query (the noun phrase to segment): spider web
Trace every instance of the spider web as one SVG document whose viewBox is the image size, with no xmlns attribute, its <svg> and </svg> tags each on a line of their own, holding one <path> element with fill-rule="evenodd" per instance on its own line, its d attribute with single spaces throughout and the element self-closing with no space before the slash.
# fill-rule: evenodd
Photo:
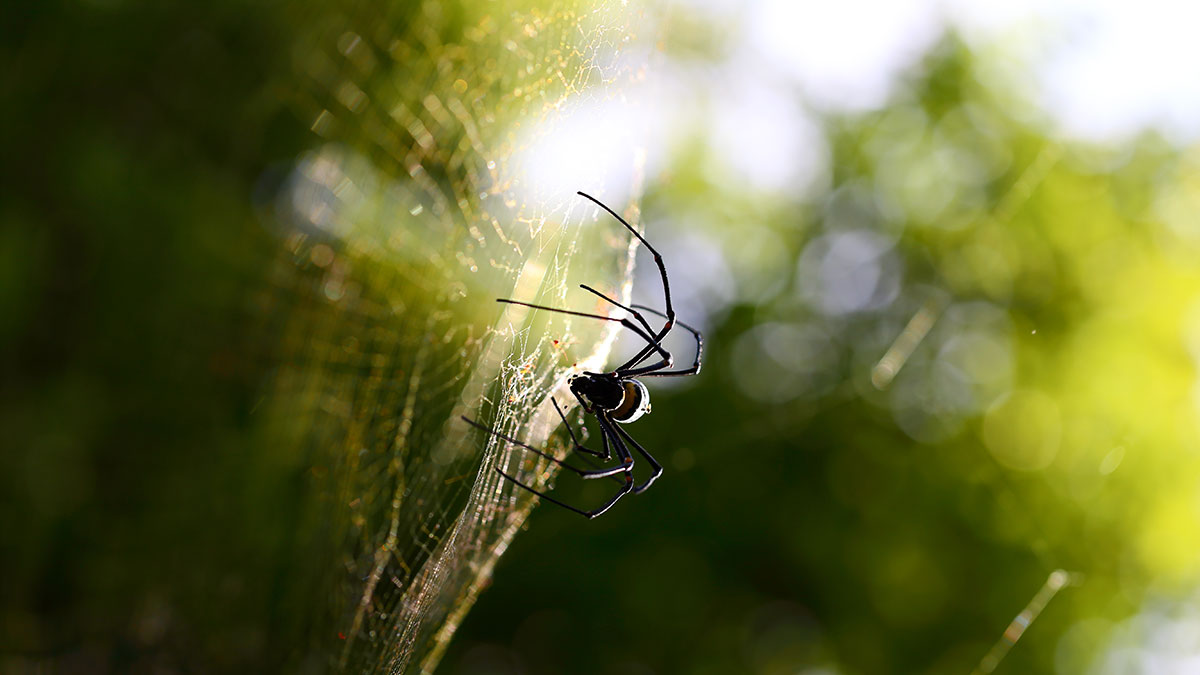
<svg viewBox="0 0 1200 675">
<path fill-rule="evenodd" d="M 631 238 L 573 190 L 638 192 L 637 148 L 630 147 L 620 186 L 606 185 L 605 175 L 567 191 L 532 180 L 537 157 L 529 148 L 552 139 L 573 110 L 618 100 L 639 72 L 627 56 L 631 19 L 620 9 L 557 3 L 536 9 L 512 2 L 484 3 L 481 8 L 427 1 L 412 7 L 364 6 L 333 16 L 296 56 L 302 82 L 297 104 L 320 141 L 289 169 L 270 216 L 284 246 L 260 310 L 284 352 L 263 405 L 271 448 L 271 461 L 298 467 L 306 490 L 292 548 L 308 562 L 291 585 L 301 590 L 289 602 L 321 610 L 294 620 L 313 646 L 305 659 L 330 659 L 339 669 L 354 672 L 430 672 L 534 502 L 495 473 L 497 465 L 538 486 L 553 478 L 550 467 L 468 427 L 461 414 L 542 446 L 559 422 L 547 399 L 574 365 L 601 366 L 614 333 L 608 323 L 497 304 L 499 296 L 606 314 L 610 308 L 582 292 L 566 293 L 582 281 L 626 299 L 635 250 Z"/>
</svg>

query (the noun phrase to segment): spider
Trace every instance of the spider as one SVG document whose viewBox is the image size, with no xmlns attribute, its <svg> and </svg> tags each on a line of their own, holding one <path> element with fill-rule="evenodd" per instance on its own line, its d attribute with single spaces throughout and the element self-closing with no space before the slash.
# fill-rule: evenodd
<svg viewBox="0 0 1200 675">
<path fill-rule="evenodd" d="M 586 414 L 594 416 L 601 430 L 602 450 L 598 451 L 582 446 L 556 399 L 551 400 L 571 439 L 573 450 L 593 469 L 581 469 L 516 439 L 487 428 L 464 416 L 466 422 L 506 441 L 547 459 L 585 479 L 611 478 L 620 484 L 618 491 L 604 504 L 591 510 L 577 508 L 537 490 L 496 467 L 502 477 L 539 497 L 590 519 L 605 513 L 627 493 L 639 494 L 649 488 L 663 473 L 663 466 L 621 426 L 635 421 L 650 412 L 649 391 L 637 377 L 678 377 L 699 374 L 704 340 L 698 330 L 676 319 L 672 304 L 667 272 L 661 255 L 643 236 L 618 214 L 594 197 L 581 191 L 579 195 L 598 205 L 630 231 L 652 254 L 661 276 L 666 312 L 638 304 L 627 306 L 584 284 L 580 287 L 630 314 L 637 323 L 625 318 L 547 307 L 510 299 L 497 299 L 498 302 L 606 321 L 617 322 L 646 342 L 645 346 L 621 366 L 606 372 L 583 372 L 568 379 L 569 388 Z M 691 333 L 697 343 L 693 366 L 673 371 L 673 356 L 660 344 L 676 325 Z M 630 448 L 645 459 L 653 470 L 643 484 L 635 485 L 633 474 L 634 460 Z M 646 312 L 666 320 L 660 329 L 655 331 L 642 312 Z M 602 464 L 613 460 L 613 451 L 618 464 L 609 467 Z M 644 364 L 655 355 L 658 360 Z"/>
</svg>

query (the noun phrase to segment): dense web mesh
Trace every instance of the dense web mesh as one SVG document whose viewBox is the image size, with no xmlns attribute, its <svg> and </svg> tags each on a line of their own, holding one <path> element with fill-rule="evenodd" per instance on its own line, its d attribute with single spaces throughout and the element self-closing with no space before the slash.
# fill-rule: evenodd
<svg viewBox="0 0 1200 675">
<path fill-rule="evenodd" d="M 547 399 L 574 365 L 602 365 L 613 333 L 605 322 L 497 304 L 498 296 L 604 313 L 610 309 L 574 287 L 582 281 L 627 298 L 634 248 L 627 233 L 574 192 L 550 191 L 530 181 L 531 146 L 553 133 L 566 111 L 592 102 L 616 100 L 637 71 L 623 51 L 631 37 L 626 10 L 558 3 L 537 9 L 513 3 L 480 3 L 484 9 L 429 1 L 398 13 L 371 6 L 340 17 L 295 57 L 306 84 L 299 104 L 320 141 L 289 170 L 272 213 L 285 249 L 261 309 L 286 348 L 264 405 L 274 436 L 290 440 L 267 454 L 299 468 L 314 498 L 297 518 L 298 549 L 325 559 L 304 603 L 328 607 L 328 619 L 312 621 L 314 654 L 352 672 L 430 671 L 533 502 L 492 471 L 498 465 L 540 486 L 552 477 L 549 467 L 465 425 L 460 414 L 541 445 L 559 422 Z M 631 147 L 620 194 L 637 194 L 637 150 Z M 637 223 L 634 208 L 618 202 L 613 207 Z M 604 196 L 605 184 L 576 186 Z"/>
</svg>

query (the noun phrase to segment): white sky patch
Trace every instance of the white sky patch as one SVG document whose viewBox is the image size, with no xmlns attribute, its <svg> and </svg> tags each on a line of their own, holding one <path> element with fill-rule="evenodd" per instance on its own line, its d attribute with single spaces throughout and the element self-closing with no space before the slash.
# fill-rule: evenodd
<svg viewBox="0 0 1200 675">
<path fill-rule="evenodd" d="M 846 110 L 874 109 L 883 105 L 891 93 L 897 75 L 917 60 L 940 35 L 943 24 L 935 3 L 928 0 L 897 0 L 886 2 L 867 0 L 841 0 L 837 2 L 798 2 L 794 0 L 759 0 L 750 10 L 746 42 L 798 81 L 808 99 L 819 107 Z"/>
<path fill-rule="evenodd" d="M 1158 599 L 1148 601 L 1139 613 L 1120 623 L 1111 634 L 1107 649 L 1095 657 L 1086 673 L 1148 673 L 1172 675 L 1182 675 L 1200 672 L 1200 610 L 1195 609 L 1194 598 L 1183 602 Z M 1060 654 L 1059 661 L 1069 660 Z"/>
<path fill-rule="evenodd" d="M 1195 34 L 1200 22 L 1200 3 L 1165 0 L 1014 0 L 1002 3 L 977 0 L 924 0 L 816 2 L 807 0 L 758 0 L 741 10 L 744 21 L 729 24 L 730 3 L 725 0 L 680 0 L 690 10 L 742 29 L 737 51 L 751 53 L 762 67 L 739 68 L 742 87 L 774 86 L 770 79 L 781 73 L 795 81 L 809 104 L 832 111 L 868 111 L 886 105 L 900 75 L 917 61 L 948 27 L 957 31 L 974 46 L 998 46 L 1027 70 L 1029 91 L 1046 114 L 1065 134 L 1093 141 L 1119 141 L 1150 126 L 1161 130 L 1178 143 L 1200 139 L 1200 43 Z"/>
<path fill-rule="evenodd" d="M 650 142 L 650 126 L 660 118 L 646 113 L 646 106 L 638 105 L 635 99 L 589 99 L 580 96 L 540 121 L 525 123 L 527 139 L 517 144 L 519 149 L 513 159 L 517 179 L 515 184 L 525 197 L 533 201 L 559 201 L 581 189 L 605 194 L 608 203 L 621 204 L 628 202 L 634 185 L 635 157 L 647 149 Z M 662 155 L 660 144 L 655 144 L 655 157 Z"/>
<path fill-rule="evenodd" d="M 828 170 L 829 152 L 822 132 L 793 96 L 759 79 L 735 83 L 725 94 L 714 99 L 709 141 L 725 162 L 734 172 L 758 188 L 804 195 L 821 183 Z"/>
<path fill-rule="evenodd" d="M 944 0 L 940 5 L 949 22 L 971 42 L 994 39 L 997 32 L 1007 32 L 1013 29 L 1035 30 L 1040 26 L 1056 22 L 1064 9 L 1062 0 L 1008 0 L 1004 2 L 990 2 L 978 0 Z"/>
<path fill-rule="evenodd" d="M 641 148 L 647 155 L 646 175 L 653 176 L 665 161 L 676 130 L 691 120 L 707 125 L 713 147 L 732 170 L 760 189 L 804 192 L 825 177 L 829 151 L 803 104 L 834 111 L 865 111 L 886 105 L 903 73 L 914 65 L 949 26 L 977 45 L 999 44 L 1027 69 L 1030 93 L 1053 123 L 1068 135 L 1096 141 L 1121 140 L 1147 127 L 1158 127 L 1178 143 L 1200 138 L 1200 41 L 1193 36 L 1200 23 L 1200 4 L 1153 0 L 1131 3 L 1114 0 L 1062 0 L 992 3 L 973 0 L 924 0 L 820 2 L 785 0 L 760 0 L 744 10 L 742 21 L 728 21 L 729 5 L 725 0 L 685 0 L 690 9 L 741 32 L 729 61 L 710 70 L 665 65 L 658 81 L 626 90 L 620 99 L 589 99 L 585 94 L 539 122 L 525 125 L 528 134 L 515 163 L 526 171 L 519 183 L 532 199 L 543 200 L 601 184 L 614 201 L 627 200 L 633 182 L 631 157 Z M 694 116 L 707 105 L 709 119 Z"/>
<path fill-rule="evenodd" d="M 1200 136 L 1200 42 L 1195 38 L 1200 21 L 1200 3 L 1147 0 L 1135 3 L 1107 0 L 1100 2 L 1067 2 L 1063 40 L 1039 78 L 1043 104 L 1068 134 L 1088 138 L 1119 138 L 1131 136 L 1147 126 L 1157 127 L 1179 142 Z"/>
<path fill-rule="evenodd" d="M 1200 41 L 1196 40 L 1196 28 L 1200 23 L 1200 4 L 1167 0 L 1054 0 L 1047 2 L 1023 0 L 1007 3 L 990 3 L 973 0 L 947 0 L 946 8 L 952 24 L 972 42 L 1009 44 L 1013 34 L 1033 35 L 1021 48 L 1028 53 L 1014 55 L 1025 62 L 1031 74 L 1034 99 L 1063 134 L 1091 141 L 1121 141 L 1147 128 L 1157 128 L 1179 144 L 1200 138 Z"/>
<path fill-rule="evenodd" d="M 829 315 L 840 315 L 881 308 L 891 302 L 899 292 L 899 266 L 892 250 L 893 242 L 873 232 L 865 230 L 834 231 L 815 239 L 804 250 L 798 264 L 798 293 L 820 311 Z"/>
</svg>

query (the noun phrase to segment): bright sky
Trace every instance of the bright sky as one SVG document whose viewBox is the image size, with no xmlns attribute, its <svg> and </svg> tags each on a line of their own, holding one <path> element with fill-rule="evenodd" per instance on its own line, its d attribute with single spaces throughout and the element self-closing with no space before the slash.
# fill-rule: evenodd
<svg viewBox="0 0 1200 675">
<path fill-rule="evenodd" d="M 1010 0 L 1002 3 L 973 0 L 844 0 L 837 2 L 797 2 L 790 0 L 761 0 L 752 4 L 742 39 L 795 78 L 818 106 L 843 109 L 874 108 L 884 104 L 897 74 L 912 63 L 949 25 L 976 47 L 1000 46 L 1029 77 L 1034 98 L 1065 133 L 1094 140 L 1112 140 L 1154 125 L 1179 142 L 1200 138 L 1200 45 L 1195 32 L 1200 23 L 1200 4 L 1167 0 Z M 722 13 L 728 10 L 709 0 L 691 0 L 699 11 Z"/>
<path fill-rule="evenodd" d="M 579 98 L 535 131 L 526 153 L 527 187 L 544 199 L 556 194 L 573 195 L 579 185 L 590 185 L 618 203 L 631 195 L 630 155 L 642 148 L 646 153 L 645 176 L 654 176 L 669 156 L 673 142 L 700 124 L 725 163 L 761 190 L 801 190 L 824 181 L 827 160 L 824 142 L 803 108 L 852 112 L 884 107 L 896 90 L 898 78 L 950 27 L 989 57 L 980 76 L 1007 88 L 1015 84 L 1052 130 L 1067 137 L 1102 142 L 1117 142 L 1154 127 L 1179 145 L 1200 140 L 1200 3 L 1159 0 L 1012 0 L 991 3 L 978 0 L 755 0 L 675 0 L 685 12 L 727 30 L 728 58 L 722 63 L 655 62 L 654 79 L 619 98 Z"/>
<path fill-rule="evenodd" d="M 660 53 L 652 44 L 665 31 L 681 29 L 677 26 L 644 26 L 645 45 L 628 44 L 618 59 L 599 53 L 597 61 L 636 71 L 650 62 L 649 77 L 631 84 L 614 71 L 615 89 L 586 90 L 546 118 L 522 128 L 526 138 L 513 162 L 522 178 L 515 183 L 532 202 L 567 202 L 582 185 L 615 206 L 629 202 L 644 178 L 660 176 L 678 143 L 701 133 L 719 159 L 716 180 L 743 180 L 749 188 L 798 196 L 823 193 L 829 182 L 829 150 L 812 111 L 851 112 L 884 108 L 898 92 L 901 77 L 950 28 L 984 56 L 977 77 L 1024 100 L 1012 113 L 1032 116 L 1062 136 L 1097 142 L 1118 142 L 1153 127 L 1178 144 L 1200 141 L 1200 39 L 1193 35 L 1200 24 L 1200 3 L 1156 0 L 1008 0 L 1001 2 L 954 0 L 671 0 L 677 10 L 721 30 L 722 54 L 715 63 Z M 691 280 L 695 298 L 681 292 L 676 302 L 696 312 L 693 320 L 703 324 L 703 311 L 734 295 L 724 274 Z M 932 205 L 935 188 L 953 188 L 948 176 L 969 176 L 953 167 L 920 184 L 920 205 Z M 887 260 L 849 239 L 828 244 L 882 266 Z M 861 301 L 833 295 L 819 300 L 832 311 Z M 896 179 L 911 182 L 921 178 L 906 170 Z M 829 277 L 829 292 L 844 290 Z M 678 217 L 704 218 L 702 211 Z M 890 176 L 881 163 L 880 180 Z M 907 120 L 920 128 L 925 120 Z M 659 242 L 667 249 L 679 242 Z M 904 126 L 903 116 L 890 122 Z"/>
<path fill-rule="evenodd" d="M 980 77 L 1023 94 L 1054 134 L 1094 142 L 1119 142 L 1152 127 L 1179 145 L 1200 140 L 1200 43 L 1195 34 L 1200 22 L 1200 3 L 1159 0 L 1013 0 L 995 3 L 972 0 L 841 0 L 834 2 L 759 0 L 746 7 L 730 0 L 683 0 L 692 10 L 741 26 L 729 67 L 739 73 L 737 88 L 750 92 L 784 82 L 798 86 L 807 104 L 815 109 L 849 112 L 883 108 L 895 92 L 901 74 L 923 56 L 947 29 L 953 29 L 975 48 L 989 55 Z M 783 105 L 759 106 L 758 136 L 731 131 L 732 124 L 713 121 L 714 146 L 735 145 L 739 151 L 726 157 L 732 166 L 757 166 L 745 174 L 763 188 L 802 184 L 817 174 L 811 152 L 805 160 L 790 139 L 797 134 L 762 130 L 778 115 Z"/>
</svg>

